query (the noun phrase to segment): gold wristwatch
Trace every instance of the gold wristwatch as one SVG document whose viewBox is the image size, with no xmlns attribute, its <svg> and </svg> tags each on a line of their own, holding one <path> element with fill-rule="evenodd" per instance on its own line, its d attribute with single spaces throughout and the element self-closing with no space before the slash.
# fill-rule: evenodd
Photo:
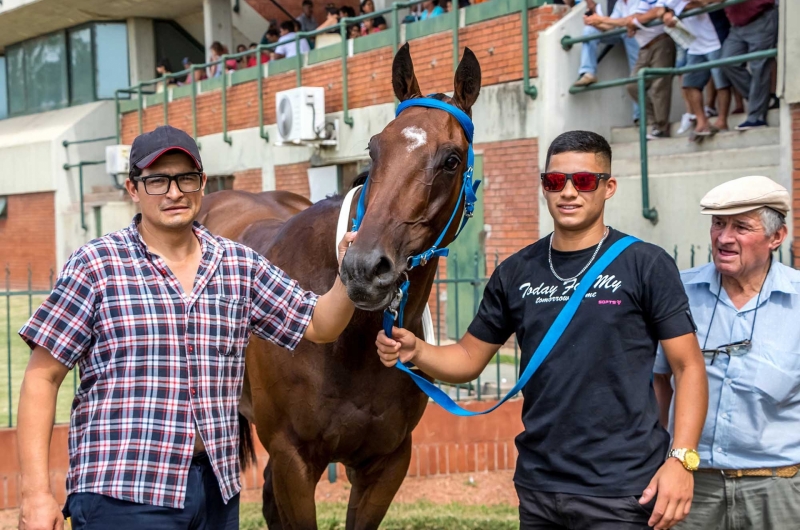
<svg viewBox="0 0 800 530">
<path fill-rule="evenodd" d="M 670 450 L 668 457 L 671 458 L 675 458 L 679 460 L 687 471 L 695 471 L 698 469 L 700 462 L 700 458 L 698 453 L 695 449 L 680 448 Z"/>
</svg>

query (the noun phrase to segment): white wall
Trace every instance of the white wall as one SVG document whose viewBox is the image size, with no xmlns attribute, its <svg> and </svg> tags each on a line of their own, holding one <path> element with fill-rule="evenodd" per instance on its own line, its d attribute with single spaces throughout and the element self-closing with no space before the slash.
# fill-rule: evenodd
<svg viewBox="0 0 800 530">
<path fill-rule="evenodd" d="M 129 59 L 130 81 L 132 86 L 144 81 L 153 79 L 156 67 L 155 37 L 153 23 L 152 19 L 138 18 L 129 18 L 127 22 L 128 48 Z"/>
</svg>

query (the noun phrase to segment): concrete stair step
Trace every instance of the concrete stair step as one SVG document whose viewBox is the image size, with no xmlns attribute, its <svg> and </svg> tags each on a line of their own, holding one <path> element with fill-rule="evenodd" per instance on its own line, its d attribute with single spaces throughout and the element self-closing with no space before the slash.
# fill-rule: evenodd
<svg viewBox="0 0 800 530">
<path fill-rule="evenodd" d="M 713 136 L 704 138 L 701 142 L 690 142 L 687 135 L 657 140 L 648 142 L 648 157 L 676 155 L 722 150 L 739 149 L 762 146 L 780 146 L 780 130 L 777 126 L 768 128 L 741 132 L 737 131 L 723 132 Z M 640 160 L 640 145 L 637 138 L 637 141 L 612 145 L 613 156 L 615 160 L 629 159 Z"/>
<path fill-rule="evenodd" d="M 653 175 L 658 174 L 684 173 L 721 170 L 734 170 L 738 172 L 740 168 L 749 167 L 754 168 L 779 165 L 780 155 L 780 145 L 769 145 L 738 149 L 730 149 L 714 151 L 714 155 L 710 157 L 708 152 L 699 152 L 684 154 L 649 157 L 649 173 Z M 633 159 L 624 159 L 612 161 L 612 173 L 616 176 L 632 176 L 641 174 L 641 165 L 639 160 Z"/>
<path fill-rule="evenodd" d="M 631 143 L 639 141 L 639 128 L 634 126 L 622 127 L 612 128 L 611 137 L 611 143 Z M 767 123 L 772 127 L 779 127 L 780 123 L 780 109 L 773 109 L 768 112 Z M 729 124 L 733 130 L 736 126 L 746 120 L 746 114 L 737 114 L 729 116 Z M 677 131 L 680 125 L 679 123 L 670 123 L 670 130 L 673 137 L 677 136 Z"/>
</svg>

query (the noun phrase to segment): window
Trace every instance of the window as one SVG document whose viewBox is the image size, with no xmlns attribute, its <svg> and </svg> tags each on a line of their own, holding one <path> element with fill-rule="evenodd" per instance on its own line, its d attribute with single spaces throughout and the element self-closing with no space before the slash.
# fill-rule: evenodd
<svg viewBox="0 0 800 530">
<path fill-rule="evenodd" d="M 33 112 L 45 111 L 68 106 L 68 88 L 67 81 L 68 77 L 66 37 L 62 31 L 30 40 L 22 44 L 25 56 L 25 87 L 27 94 L 27 112 Z"/>
<path fill-rule="evenodd" d="M 94 73 L 92 47 L 92 27 L 86 27 L 82 29 L 70 31 L 69 39 L 70 53 L 70 105 L 76 105 L 90 102 L 95 100 L 94 87 Z"/>
<path fill-rule="evenodd" d="M 127 40 L 127 28 L 125 23 L 99 23 L 94 25 L 95 49 L 96 99 L 113 99 L 115 90 L 122 88 L 126 88 L 130 85 Z"/>
<path fill-rule="evenodd" d="M 115 90 L 129 86 L 127 38 L 127 27 L 125 23 L 103 23 L 88 24 L 38 37 L 6 48 L 6 57 L 0 62 L 2 86 L 7 92 L 0 92 L 0 118 L 40 112 L 114 97 Z"/>
<path fill-rule="evenodd" d="M 232 190 L 233 188 L 234 177 L 231 175 L 221 175 L 217 176 L 207 176 L 207 181 L 204 189 L 204 193 L 207 194 L 217 191 L 228 190 Z"/>
</svg>

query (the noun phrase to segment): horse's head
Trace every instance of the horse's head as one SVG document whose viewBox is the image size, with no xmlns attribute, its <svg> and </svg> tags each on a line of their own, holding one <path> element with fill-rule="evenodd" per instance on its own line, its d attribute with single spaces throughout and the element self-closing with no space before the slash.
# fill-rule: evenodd
<svg viewBox="0 0 800 530">
<path fill-rule="evenodd" d="M 371 311 L 383 309 L 391 302 L 402 276 L 409 269 L 408 258 L 431 247 L 445 228 L 456 207 L 460 209 L 439 247 L 448 245 L 456 234 L 464 205 L 461 194 L 468 153 L 469 142 L 459 122 L 448 111 L 419 107 L 412 107 L 405 110 L 369 141 L 369 152 L 372 162 L 366 194 L 366 211 L 358 231 L 358 236 L 344 258 L 340 276 L 347 287 L 349 296 L 360 309 Z M 468 115 L 479 94 L 481 79 L 480 66 L 474 54 L 467 47 L 455 74 L 453 98 L 440 94 L 431 97 L 458 107 Z M 398 51 L 393 63 L 392 79 L 395 96 L 401 101 L 422 97 L 414 70 L 407 43 Z"/>
</svg>

